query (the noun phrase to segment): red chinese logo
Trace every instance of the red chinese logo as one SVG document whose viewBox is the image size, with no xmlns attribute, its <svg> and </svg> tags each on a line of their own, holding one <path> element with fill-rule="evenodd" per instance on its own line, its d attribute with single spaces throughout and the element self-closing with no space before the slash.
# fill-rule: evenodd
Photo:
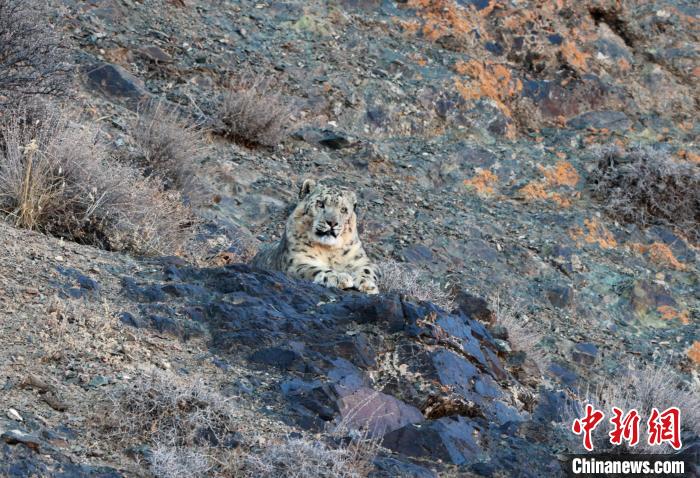
<svg viewBox="0 0 700 478">
<path fill-rule="evenodd" d="M 680 438 L 680 410 L 676 407 L 671 407 L 661 413 L 655 408 L 652 409 L 651 415 L 647 423 L 649 435 L 648 440 L 649 445 L 660 445 L 666 441 L 676 450 L 680 449 L 682 444 Z"/>
<path fill-rule="evenodd" d="M 592 439 L 592 432 L 596 427 L 604 418 L 604 413 L 598 410 L 595 410 L 593 406 L 587 403 L 585 417 L 573 421 L 572 430 L 576 435 L 584 434 L 583 443 L 586 450 L 591 451 L 593 450 Z"/>
<path fill-rule="evenodd" d="M 610 439 L 610 443 L 614 445 L 621 445 L 623 439 L 629 443 L 629 446 L 634 447 L 639 441 L 639 424 L 640 418 L 636 409 L 632 409 L 628 414 L 623 416 L 623 411 L 616 407 L 612 408 L 614 415 L 609 421 L 614 425 L 614 429 L 609 433 Z"/>
<path fill-rule="evenodd" d="M 648 438 L 647 443 L 652 446 L 667 443 L 677 451 L 683 446 L 680 437 L 681 428 L 680 421 L 680 409 L 676 407 L 671 407 L 662 412 L 656 408 L 652 408 L 650 416 L 647 422 Z M 636 409 L 632 409 L 626 414 L 620 408 L 612 407 L 613 416 L 609 421 L 613 426 L 613 430 L 609 434 L 611 445 L 622 445 L 624 440 L 631 447 L 637 446 L 639 439 L 640 415 Z M 572 427 L 573 434 L 583 435 L 583 445 L 587 451 L 593 451 L 592 433 L 605 416 L 603 412 L 594 408 L 590 403 L 585 406 L 585 416 L 574 420 Z"/>
</svg>

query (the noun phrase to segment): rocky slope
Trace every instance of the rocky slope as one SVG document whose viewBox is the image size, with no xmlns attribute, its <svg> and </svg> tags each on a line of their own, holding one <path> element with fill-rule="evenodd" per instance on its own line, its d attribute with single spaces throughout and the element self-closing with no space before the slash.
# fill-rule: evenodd
<svg viewBox="0 0 700 478">
<path fill-rule="evenodd" d="M 52 0 L 56 16 L 73 42 L 78 66 L 76 96 L 86 120 L 99 123 L 116 152 L 129 147 L 129 121 L 143 98 L 164 97 L 211 132 L 211 149 L 196 173 L 217 198 L 197 212 L 207 223 L 195 244 L 199 257 L 142 259 L 100 251 L 1 226 L 2 340 L 3 403 L 23 419 L 1 418 L 3 473 L 11 475 L 126 476 L 148 473 L 148 458 L 117 445 L 93 420 L 94 405 L 144 371 L 146 363 L 182 376 L 203 375 L 210 386 L 246 405 L 262 428 L 318 434 L 342 422 L 384 438 L 372 476 L 555 476 L 560 473 L 559 454 L 572 449 L 561 423 L 569 398 L 619 379 L 629 370 L 660 363 L 687 389 L 699 386 L 698 249 L 691 231 L 660 223 L 645 228 L 609 217 L 589 186 L 602 153 L 594 146 L 651 147 L 671 160 L 699 166 L 700 9 L 690 1 L 569 1 L 345 0 L 330 2 Z M 373 259 L 405 261 L 452 292 L 456 308 L 448 312 L 394 293 L 375 297 L 326 290 L 242 265 L 221 265 L 246 255 L 245 249 L 278 238 L 299 180 L 307 175 L 343 183 L 359 191 L 361 234 Z M 217 109 L 228 82 L 249 74 L 265 74 L 292 107 L 295 126 L 281 146 L 273 150 L 236 145 L 225 138 Z M 509 314 L 526 334 L 521 342 L 493 322 Z M 25 383 L 32 374 L 52 384 L 48 392 Z M 44 399 L 52 392 L 69 405 L 63 412 Z M 20 439 L 8 433 L 17 428 L 30 435 Z"/>
</svg>

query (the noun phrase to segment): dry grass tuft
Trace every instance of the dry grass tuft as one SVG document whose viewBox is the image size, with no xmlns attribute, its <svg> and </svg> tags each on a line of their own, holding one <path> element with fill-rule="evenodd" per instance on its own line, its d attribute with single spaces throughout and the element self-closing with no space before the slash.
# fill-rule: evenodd
<svg viewBox="0 0 700 478">
<path fill-rule="evenodd" d="M 366 477 L 372 469 L 373 451 L 355 444 L 337 448 L 331 448 L 322 442 L 299 438 L 287 438 L 278 443 L 268 446 L 256 454 L 248 454 L 245 458 L 245 477 L 272 476 L 283 478 L 357 478 Z"/>
<path fill-rule="evenodd" d="M 169 372 L 155 370 L 112 393 L 111 404 L 107 411 L 105 423 L 112 436 L 126 446 L 145 442 L 151 445 L 151 452 L 148 459 L 151 472 L 157 477 L 232 477 L 251 478 L 263 476 L 272 476 L 284 478 L 360 478 L 369 475 L 378 446 L 376 441 L 359 439 L 335 448 L 322 441 L 284 435 L 270 437 L 261 435 L 250 415 L 238 408 L 236 404 L 210 388 L 200 379 L 181 377 Z"/>
<path fill-rule="evenodd" d="M 125 441 L 138 440 L 147 440 L 169 447 L 179 447 L 225 443 L 237 429 L 241 416 L 231 402 L 218 393 L 212 390 L 200 379 L 185 379 L 174 374 L 155 370 L 138 378 L 127 387 L 118 390 L 110 398 L 114 403 L 107 421 L 113 428 L 117 436 Z"/>
<path fill-rule="evenodd" d="M 156 174 L 166 180 L 166 186 L 177 188 L 189 196 L 204 197 L 203 186 L 196 176 L 197 167 L 205 157 L 208 147 L 198 126 L 185 118 L 172 106 L 168 106 L 162 102 L 157 102 L 142 109 L 131 123 L 129 132 L 136 147 L 136 160 L 144 166 L 149 174 Z"/>
<path fill-rule="evenodd" d="M 62 39 L 58 32 L 45 20 L 50 17 L 45 3 L 37 0 L 0 0 L 0 105 L 7 106 L 16 105 L 35 95 L 47 95 L 58 96 L 65 93 L 69 82 L 67 76 L 70 68 L 67 62 L 67 52 Z"/>
<path fill-rule="evenodd" d="M 542 339 L 542 335 L 527 326 L 528 317 L 526 317 L 524 305 L 517 301 L 508 303 L 501 300 L 500 295 L 495 295 L 489 299 L 489 304 L 495 318 L 495 324 L 504 327 L 507 332 L 507 338 L 513 350 L 524 352 L 533 358 L 538 363 L 544 363 L 544 356 L 537 347 Z"/>
<path fill-rule="evenodd" d="M 161 444 L 156 444 L 151 451 L 149 459 L 151 472 L 158 478 L 205 478 L 211 476 L 212 468 L 209 458 L 204 452 L 196 449 L 181 447 L 174 447 Z"/>
<path fill-rule="evenodd" d="M 111 406 L 107 407 L 104 422 L 109 434 L 125 446 L 134 446 L 145 442 L 152 446 L 148 459 L 152 473 L 159 478 L 186 477 L 232 476 L 229 472 L 237 465 L 229 462 L 232 448 L 237 437 L 236 433 L 244 422 L 243 416 L 233 403 L 211 388 L 201 379 L 178 376 L 170 372 L 154 370 L 139 377 L 129 384 L 114 391 L 110 396 Z"/>
<path fill-rule="evenodd" d="M 427 301 L 435 304 L 447 311 L 452 311 L 455 307 L 454 299 L 451 293 L 443 289 L 439 284 L 432 280 L 423 277 L 419 270 L 410 268 L 408 265 L 389 260 L 378 263 L 377 266 L 380 276 L 378 285 L 380 290 L 387 292 L 396 292 L 410 296 L 420 301 Z"/>
<path fill-rule="evenodd" d="M 231 85 L 225 94 L 219 112 L 219 116 L 225 126 L 225 134 L 234 141 L 249 146 L 260 145 L 270 147 L 276 147 L 287 135 L 292 125 L 292 106 L 284 102 L 281 95 L 270 81 L 260 76 L 250 76 Z"/>
<path fill-rule="evenodd" d="M 165 253 L 174 254 L 189 237 L 188 225 L 192 223 L 192 216 L 177 193 L 165 191 L 160 183 L 152 179 L 144 178 L 138 169 L 109 162 L 107 150 L 99 140 L 95 130 L 75 123 L 65 114 L 49 112 L 32 118 L 31 124 L 22 113 L 12 115 L 0 125 L 0 210 L 15 226 L 37 230 L 78 242 L 96 245 L 111 250 L 129 250 L 144 254 Z"/>
<path fill-rule="evenodd" d="M 629 369 L 624 375 L 617 374 L 594 391 L 589 391 L 578 401 L 574 402 L 564 417 L 562 426 L 570 431 L 574 419 L 584 416 L 585 404 L 590 403 L 605 413 L 606 417 L 594 431 L 594 448 L 599 451 L 605 451 L 613 448 L 609 441 L 608 433 L 613 430 L 609 419 L 612 415 L 612 407 L 620 408 L 625 414 L 634 408 L 640 413 L 640 442 L 633 448 L 637 452 L 660 453 L 673 451 L 669 446 L 649 446 L 646 440 L 646 421 L 650 416 L 652 407 L 662 411 L 670 407 L 679 407 L 681 411 L 681 425 L 684 430 L 688 430 L 696 434 L 700 433 L 700 387 L 696 383 L 690 387 L 684 386 L 668 366 L 648 366 L 638 370 Z M 583 450 L 581 438 L 569 432 L 570 437 L 574 442 L 574 446 Z M 621 448 L 624 444 L 614 448 Z"/>
<path fill-rule="evenodd" d="M 624 221 L 635 223 L 643 227 L 659 223 L 673 226 L 694 241 L 700 240 L 700 167 L 692 162 L 676 160 L 662 151 L 649 147 L 638 147 L 625 151 L 615 146 L 595 148 L 594 155 L 598 160 L 597 166 L 590 176 L 594 196 L 600 200 L 609 214 Z"/>
</svg>

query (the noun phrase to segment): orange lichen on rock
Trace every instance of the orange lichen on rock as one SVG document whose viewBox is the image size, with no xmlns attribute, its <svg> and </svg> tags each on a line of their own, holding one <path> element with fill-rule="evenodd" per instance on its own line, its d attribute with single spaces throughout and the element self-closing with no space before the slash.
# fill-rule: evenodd
<svg viewBox="0 0 700 478">
<path fill-rule="evenodd" d="M 677 155 L 681 158 L 696 164 L 700 164 L 700 154 L 695 153 L 691 151 L 685 150 L 680 150 Z"/>
<path fill-rule="evenodd" d="M 550 199 L 561 207 L 567 208 L 571 206 L 572 202 L 571 198 L 563 195 L 559 193 L 551 193 L 549 199 Z"/>
<path fill-rule="evenodd" d="M 454 67 L 455 71 L 461 75 L 466 75 L 471 78 L 470 87 L 466 92 L 459 91 L 463 97 L 468 100 L 487 97 L 502 105 L 507 110 L 508 110 L 503 103 L 506 99 L 511 98 L 522 90 L 522 82 L 518 79 L 513 80 L 510 70 L 501 64 L 489 64 L 475 60 L 471 60 L 467 62 L 459 60 Z"/>
<path fill-rule="evenodd" d="M 446 35 L 465 36 L 471 32 L 475 26 L 473 22 L 473 13 L 467 8 L 459 6 L 452 0 L 410 0 L 406 3 L 409 7 L 417 9 L 419 17 L 423 20 L 423 25 L 422 32 L 425 38 L 434 41 Z"/>
<path fill-rule="evenodd" d="M 575 187 L 578 183 L 580 178 L 578 173 L 571 163 L 560 159 L 553 168 L 545 168 L 541 166 L 540 167 L 544 175 L 546 183 L 551 186 L 564 186 Z"/>
<path fill-rule="evenodd" d="M 587 68 L 587 60 L 590 56 L 590 55 L 579 50 L 573 42 L 567 40 L 561 45 L 560 52 L 563 60 L 573 67 L 580 71 L 585 71 Z"/>
<path fill-rule="evenodd" d="M 577 226 L 572 228 L 569 233 L 572 239 L 580 243 L 582 241 L 589 244 L 596 244 L 601 248 L 606 249 L 610 249 L 617 246 L 617 242 L 612 233 L 596 219 L 584 219 L 585 232 L 583 228 Z"/>
<path fill-rule="evenodd" d="M 678 260 L 674 255 L 668 245 L 656 242 L 649 245 L 645 245 L 637 243 L 630 244 L 630 247 L 636 252 L 640 254 L 648 254 L 650 260 L 658 265 L 667 266 L 680 271 L 684 270 L 688 267 Z"/>
<path fill-rule="evenodd" d="M 694 341 L 693 345 L 690 348 L 687 353 L 687 355 L 692 362 L 697 366 L 700 366 L 700 341 Z"/>
<path fill-rule="evenodd" d="M 495 188 L 498 178 L 495 174 L 488 170 L 481 169 L 477 171 L 474 177 L 464 180 L 464 184 L 469 187 L 474 189 L 479 195 L 491 195 L 495 192 Z"/>
<path fill-rule="evenodd" d="M 422 22 L 422 29 L 420 30 L 425 38 L 435 41 L 442 37 L 449 36 L 464 39 L 470 38 L 476 41 L 483 40 L 489 40 L 490 36 L 485 26 L 485 19 L 498 5 L 497 0 L 491 0 L 485 8 L 478 10 L 472 5 L 460 5 L 454 0 L 408 0 L 406 3 L 407 7 L 415 9 L 417 15 Z M 478 35 L 473 34 L 478 31 Z"/>
<path fill-rule="evenodd" d="M 397 20 L 396 22 L 403 31 L 412 34 L 416 33 L 420 28 L 420 22 L 416 20 Z"/>
<path fill-rule="evenodd" d="M 509 69 L 505 65 L 494 63 L 489 63 L 473 60 L 467 62 L 459 60 L 454 66 L 454 70 L 460 75 L 469 76 L 469 80 L 456 77 L 454 81 L 456 89 L 465 100 L 470 101 L 485 98 L 491 99 L 507 117 L 512 118 L 512 112 L 506 102 L 522 91 L 523 86 L 521 79 L 514 79 Z M 515 127 L 509 123 L 506 137 L 515 138 Z"/>
<path fill-rule="evenodd" d="M 680 310 L 680 311 L 675 308 L 671 306 L 666 305 L 662 305 L 657 308 L 657 310 L 661 315 L 662 320 L 679 320 L 683 325 L 687 325 L 690 323 L 689 314 L 688 310 L 684 309 Z"/>
<path fill-rule="evenodd" d="M 560 160 L 552 168 L 539 167 L 543 174 L 544 178 L 538 181 L 532 181 L 518 191 L 521 196 L 526 200 L 551 200 L 562 207 L 569 207 L 572 203 L 572 198 L 558 192 L 551 192 L 547 189 L 562 186 L 575 187 L 579 181 L 579 176 L 575 168 L 568 161 Z"/>
<path fill-rule="evenodd" d="M 519 190 L 519 192 L 525 200 L 545 200 L 548 198 L 548 194 L 546 190 L 542 181 L 534 181 L 529 183 Z"/>
</svg>

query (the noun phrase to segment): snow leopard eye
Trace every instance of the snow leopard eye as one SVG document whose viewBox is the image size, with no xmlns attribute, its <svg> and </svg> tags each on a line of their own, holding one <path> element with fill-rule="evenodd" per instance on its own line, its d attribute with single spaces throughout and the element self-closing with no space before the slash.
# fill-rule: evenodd
<svg viewBox="0 0 700 478">
<path fill-rule="evenodd" d="M 341 213 L 346 214 L 348 211 L 347 207 L 342 207 L 341 209 Z"/>
<path fill-rule="evenodd" d="M 323 209 L 325 208 L 325 205 L 324 201 L 320 200 L 316 202 L 316 204 L 318 208 Z"/>
</svg>

